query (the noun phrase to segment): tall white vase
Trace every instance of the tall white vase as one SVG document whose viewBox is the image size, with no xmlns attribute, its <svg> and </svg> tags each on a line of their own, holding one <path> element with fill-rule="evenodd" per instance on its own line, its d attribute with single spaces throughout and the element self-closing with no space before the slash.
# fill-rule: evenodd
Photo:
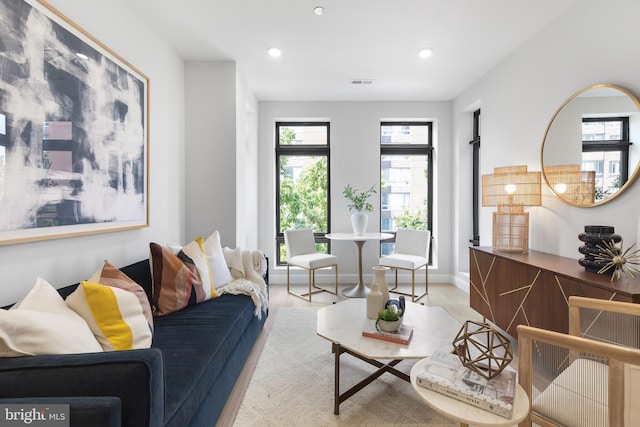
<svg viewBox="0 0 640 427">
<path fill-rule="evenodd" d="M 366 235 L 366 231 L 368 223 L 368 216 L 366 212 L 362 212 L 358 211 L 351 214 L 351 221 L 354 233 L 357 236 L 362 236 Z"/>
<path fill-rule="evenodd" d="M 386 272 L 391 268 L 382 266 L 373 266 L 374 274 L 374 278 L 371 287 L 373 290 L 374 284 L 382 295 L 382 303 L 384 307 L 389 300 L 390 296 L 388 288 L 388 284 L 386 278 Z"/>
</svg>

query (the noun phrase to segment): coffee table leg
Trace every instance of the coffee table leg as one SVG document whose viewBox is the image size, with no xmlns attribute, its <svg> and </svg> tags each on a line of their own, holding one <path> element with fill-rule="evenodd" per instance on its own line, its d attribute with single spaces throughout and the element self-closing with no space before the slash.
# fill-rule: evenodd
<svg viewBox="0 0 640 427">
<path fill-rule="evenodd" d="M 340 395 L 340 388 L 339 384 L 340 372 L 340 355 L 341 353 L 340 348 L 340 344 L 336 343 L 332 343 L 332 349 L 334 353 L 335 358 L 334 365 L 334 415 L 339 415 Z"/>
</svg>

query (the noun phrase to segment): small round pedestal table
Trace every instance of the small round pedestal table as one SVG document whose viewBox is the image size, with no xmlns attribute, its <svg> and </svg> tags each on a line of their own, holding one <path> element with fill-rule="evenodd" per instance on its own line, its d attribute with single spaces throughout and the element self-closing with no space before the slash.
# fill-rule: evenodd
<svg viewBox="0 0 640 427">
<path fill-rule="evenodd" d="M 358 283 L 354 286 L 343 291 L 343 295 L 347 297 L 358 298 L 365 298 L 369 291 L 369 288 L 364 285 L 363 280 L 362 257 L 362 248 L 367 240 L 385 240 L 393 238 L 393 234 L 387 233 L 367 233 L 364 235 L 356 235 L 352 233 L 330 233 L 325 235 L 328 239 L 335 240 L 347 240 L 355 242 L 358 252 L 358 258 L 359 276 Z"/>
</svg>

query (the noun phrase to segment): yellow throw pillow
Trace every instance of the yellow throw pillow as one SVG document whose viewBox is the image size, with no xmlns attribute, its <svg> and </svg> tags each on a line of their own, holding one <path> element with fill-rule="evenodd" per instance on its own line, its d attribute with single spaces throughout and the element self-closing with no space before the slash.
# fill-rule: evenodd
<svg viewBox="0 0 640 427">
<path fill-rule="evenodd" d="M 138 349 L 151 347 L 152 332 L 138 298 L 131 292 L 115 287 L 83 281 L 73 293 L 66 298 L 67 305 L 84 319 L 100 344 L 105 351 Z"/>
</svg>

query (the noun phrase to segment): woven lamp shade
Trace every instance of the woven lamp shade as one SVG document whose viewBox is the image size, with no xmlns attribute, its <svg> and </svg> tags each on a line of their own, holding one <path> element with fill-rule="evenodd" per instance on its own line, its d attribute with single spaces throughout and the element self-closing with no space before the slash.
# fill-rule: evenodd
<svg viewBox="0 0 640 427">
<path fill-rule="evenodd" d="M 544 173 L 546 180 L 553 192 L 559 197 L 568 202 L 577 206 L 591 206 L 595 201 L 595 171 L 581 171 L 581 166 L 577 164 L 568 165 L 544 166 Z"/>
<path fill-rule="evenodd" d="M 494 167 L 494 174 L 482 175 L 482 206 L 497 206 L 498 210 L 493 215 L 493 246 L 495 250 L 510 252 L 524 252 L 528 251 L 529 223 L 529 213 L 524 211 L 524 206 L 541 206 L 541 172 L 528 172 L 527 166 Z"/>
</svg>

